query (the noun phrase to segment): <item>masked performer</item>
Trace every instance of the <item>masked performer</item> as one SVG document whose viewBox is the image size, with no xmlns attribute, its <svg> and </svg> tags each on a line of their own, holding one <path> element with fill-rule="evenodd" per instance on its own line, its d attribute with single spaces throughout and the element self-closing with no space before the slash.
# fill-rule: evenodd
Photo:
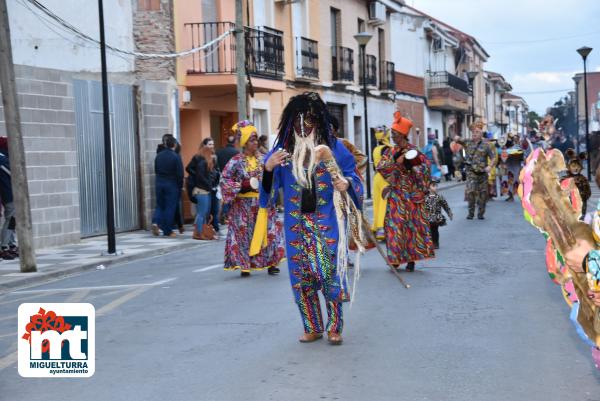
<svg viewBox="0 0 600 401">
<path fill-rule="evenodd" d="M 375 234 L 377 240 L 385 240 L 384 227 L 384 223 L 387 206 L 387 199 L 383 197 L 384 189 L 389 186 L 382 174 L 377 171 L 373 180 L 373 221 L 372 230 Z M 378 144 L 373 151 L 373 165 L 377 166 L 381 160 L 382 156 L 392 147 L 389 142 L 390 136 L 389 130 L 384 127 L 378 127 L 375 132 L 375 136 Z"/>
<path fill-rule="evenodd" d="M 359 205 L 362 194 L 362 184 L 357 174 L 354 157 L 333 134 L 330 115 L 318 94 L 311 92 L 292 97 L 282 113 L 276 147 L 265 157 L 265 171 L 261 187 L 260 207 L 273 206 L 278 189 L 283 188 L 285 216 L 284 220 L 288 263 L 293 294 L 301 315 L 305 333 L 300 337 L 299 342 L 311 342 L 322 338 L 323 332 L 327 331 L 329 342 L 334 345 L 341 344 L 343 323 L 342 314 L 342 302 L 350 300 L 344 275 L 347 265 L 347 253 L 346 222 L 335 204 L 341 194 L 352 203 L 349 208 Z M 328 321 L 324 327 L 319 302 L 318 291 L 322 292 L 326 302 Z M 261 238 L 264 230 L 259 220 L 254 239 Z M 332 163 L 339 165 L 340 174 L 331 174 Z M 251 252 L 256 252 L 254 240 Z M 329 160 L 322 155 L 330 154 Z"/>
<path fill-rule="evenodd" d="M 521 171 L 519 192 L 526 220 L 539 229 L 547 239 L 546 252 L 547 268 L 550 276 L 560 287 L 565 300 L 571 308 L 570 317 L 578 334 L 592 349 L 592 356 L 598 368 L 600 360 L 600 204 L 591 227 L 579 220 L 582 204 L 580 194 L 573 179 L 560 179 L 564 174 L 566 167 L 563 156 L 557 149 L 546 152 L 538 148 L 529 157 L 525 166 Z"/>
<path fill-rule="evenodd" d="M 394 116 L 395 120 L 391 127 L 393 140 L 396 146 L 384 154 L 376 169 L 390 185 L 387 199 L 388 203 L 384 228 L 389 262 L 396 267 L 407 262 L 406 271 L 414 271 L 415 261 L 433 257 L 434 249 L 425 207 L 425 197 L 428 191 L 431 180 L 429 166 L 425 155 L 417 151 L 415 147 L 408 142 L 408 137 L 412 124 L 410 120 L 401 116 L 397 111 Z"/>
<path fill-rule="evenodd" d="M 242 152 L 232 157 L 225 167 L 222 175 L 221 188 L 224 203 L 230 205 L 228 230 L 225 247 L 225 270 L 241 270 L 241 277 L 249 277 L 251 270 L 261 270 L 268 267 L 268 274 L 275 274 L 279 273 L 278 265 L 284 256 L 282 229 L 281 223 L 276 220 L 276 210 L 272 207 L 263 211 L 269 222 L 269 245 L 254 256 L 249 256 L 249 251 L 259 208 L 259 188 L 264 166 L 258 152 L 258 137 L 256 128 L 248 121 L 244 120 L 239 122 L 232 127 L 232 131 L 237 135 Z"/>
</svg>

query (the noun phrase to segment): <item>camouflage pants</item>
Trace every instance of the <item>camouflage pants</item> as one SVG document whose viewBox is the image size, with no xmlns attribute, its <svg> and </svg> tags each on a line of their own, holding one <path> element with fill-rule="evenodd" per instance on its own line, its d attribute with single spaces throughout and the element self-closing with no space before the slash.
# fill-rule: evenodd
<svg viewBox="0 0 600 401">
<path fill-rule="evenodd" d="M 468 212 L 469 216 L 473 217 L 475 213 L 475 207 L 477 204 L 478 210 L 478 216 L 483 217 L 486 208 L 486 204 L 488 197 L 488 174 L 476 174 L 471 172 L 467 174 L 466 189 L 466 196 L 468 203 Z"/>
</svg>

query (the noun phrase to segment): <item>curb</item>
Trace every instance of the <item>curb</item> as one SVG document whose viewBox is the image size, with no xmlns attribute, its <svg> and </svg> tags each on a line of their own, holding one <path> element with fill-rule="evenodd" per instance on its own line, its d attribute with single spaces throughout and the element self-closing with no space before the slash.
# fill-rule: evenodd
<svg viewBox="0 0 600 401">
<path fill-rule="evenodd" d="M 80 272 L 93 269 L 101 264 L 107 266 L 145 259 L 156 256 L 167 254 L 178 251 L 196 248 L 201 248 L 211 243 L 207 241 L 203 243 L 185 243 L 169 247 L 152 250 L 142 253 L 130 255 L 125 254 L 121 256 L 111 257 L 107 257 L 103 260 L 98 260 L 92 263 L 88 263 L 76 266 L 71 266 L 63 269 L 59 269 L 45 273 L 36 274 L 34 273 L 28 277 L 20 277 L 5 283 L 0 283 L 0 295 L 10 292 L 16 289 L 21 289 L 35 285 L 53 279 L 63 278 L 74 274 Z"/>
</svg>

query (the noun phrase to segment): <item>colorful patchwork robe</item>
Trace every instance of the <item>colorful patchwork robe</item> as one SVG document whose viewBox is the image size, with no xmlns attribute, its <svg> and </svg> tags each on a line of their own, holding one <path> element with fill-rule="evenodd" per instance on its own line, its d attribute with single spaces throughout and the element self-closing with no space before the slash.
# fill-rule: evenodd
<svg viewBox="0 0 600 401">
<path fill-rule="evenodd" d="M 292 172 L 292 166 L 290 162 L 285 166 L 278 166 L 274 169 L 272 183 L 269 194 L 261 184 L 260 207 L 267 207 L 273 204 L 281 187 L 283 190 L 285 215 L 284 219 L 287 259 L 292 289 L 297 303 L 301 307 L 303 295 L 320 290 L 328 302 L 349 301 L 347 285 L 343 286 L 337 273 L 337 252 L 338 230 L 333 201 L 333 187 L 331 177 L 323 163 L 318 164 L 315 171 L 314 182 L 316 194 L 316 211 L 312 213 L 303 213 L 301 209 L 302 201 L 302 188 L 297 182 Z M 355 159 L 340 141 L 336 141 L 332 152 L 343 174 L 350 184 L 348 191 L 356 205 L 362 204 L 363 187 L 360 179 L 356 172 Z M 264 158 L 266 162 L 273 151 Z"/>
<path fill-rule="evenodd" d="M 425 159 L 419 167 L 407 169 L 403 163 L 398 163 L 393 157 L 401 148 L 395 147 L 383 155 L 381 160 L 377 166 L 377 170 L 390 185 L 390 191 L 387 202 L 387 210 L 384 228 L 389 262 L 394 265 L 406 263 L 428 258 L 434 257 L 434 248 L 430 233 L 430 229 L 425 208 L 425 196 L 428 191 L 431 180 L 428 165 Z M 409 145 L 410 149 L 417 149 L 413 146 Z"/>
<path fill-rule="evenodd" d="M 249 251 L 259 208 L 259 196 L 258 192 L 241 193 L 242 180 L 253 178 L 261 179 L 264 166 L 260 155 L 249 158 L 242 153 L 233 156 L 226 165 L 221 178 L 221 190 L 223 198 L 223 202 L 232 204 L 228 215 L 228 229 L 225 247 L 225 259 L 224 266 L 225 270 L 233 270 L 240 269 L 244 271 L 259 270 L 278 265 L 284 256 L 282 224 L 277 221 L 277 214 L 274 207 L 268 208 L 266 212 L 268 216 L 269 226 L 268 235 L 269 245 L 254 256 L 249 256 Z"/>
</svg>

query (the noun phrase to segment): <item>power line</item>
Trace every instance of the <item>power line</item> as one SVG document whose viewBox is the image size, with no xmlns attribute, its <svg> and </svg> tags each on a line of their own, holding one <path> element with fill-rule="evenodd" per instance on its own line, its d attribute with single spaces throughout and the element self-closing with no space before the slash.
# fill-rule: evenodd
<svg viewBox="0 0 600 401">
<path fill-rule="evenodd" d="M 105 46 L 114 52 L 126 55 L 134 56 L 142 58 L 175 58 L 187 56 L 204 50 L 215 45 L 223 40 L 235 31 L 231 30 L 225 32 L 213 40 L 201 46 L 177 53 L 160 54 L 154 53 L 143 53 L 124 50 L 108 45 Z M 100 42 L 97 40 L 84 33 L 54 13 L 36 0 L 26 0 L 31 4 L 60 25 L 60 28 L 65 29 L 73 33 L 80 38 L 99 46 Z M 209 54 L 213 52 L 213 48 Z"/>
<path fill-rule="evenodd" d="M 573 88 L 569 88 L 567 89 L 562 89 L 543 91 L 539 91 L 519 92 L 512 92 L 515 94 L 522 95 L 541 94 L 548 94 L 552 93 L 567 92 L 575 90 Z"/>
<path fill-rule="evenodd" d="M 499 42 L 485 42 L 486 44 L 491 45 L 502 45 L 519 44 L 536 43 L 549 42 L 558 40 L 562 40 L 581 37 L 589 36 L 599 34 L 600 30 L 597 31 L 581 34 L 551 38 L 540 39 L 528 40 L 515 41 Z"/>
</svg>

